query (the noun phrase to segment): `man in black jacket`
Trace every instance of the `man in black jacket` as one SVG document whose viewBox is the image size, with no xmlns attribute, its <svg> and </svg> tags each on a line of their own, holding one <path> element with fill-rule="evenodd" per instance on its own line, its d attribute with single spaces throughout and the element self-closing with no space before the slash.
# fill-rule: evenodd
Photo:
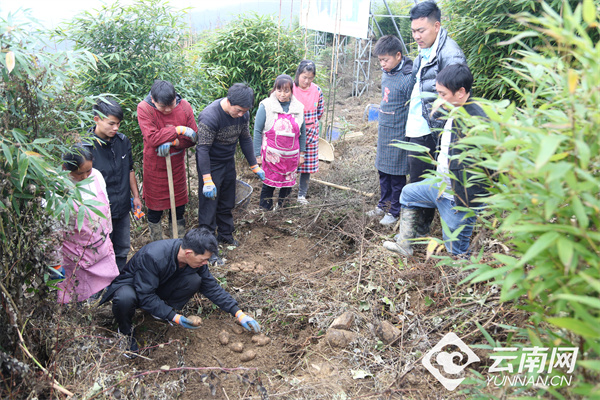
<svg viewBox="0 0 600 400">
<path fill-rule="evenodd" d="M 414 6 L 410 11 L 411 28 L 412 34 L 419 48 L 419 54 L 413 64 L 413 74 L 415 81 L 409 105 L 409 111 L 406 124 L 406 137 L 412 143 L 427 147 L 429 156 L 434 160 L 439 130 L 445 123 L 432 115 L 432 105 L 437 96 L 435 83 L 437 74 L 448 65 L 466 62 L 465 56 L 456 42 L 448 36 L 448 32 L 441 25 L 441 11 L 434 1 L 422 1 Z M 419 152 L 410 152 L 408 157 L 410 182 L 414 183 L 423 180 L 423 176 L 427 170 L 432 169 L 431 164 L 416 157 L 424 155 Z M 430 226 L 435 214 L 435 210 L 424 208 L 421 212 L 417 226 L 417 236 L 428 236 Z"/>
<path fill-rule="evenodd" d="M 384 248 L 405 255 L 412 255 L 410 240 L 414 238 L 421 208 L 437 209 L 443 222 L 445 222 L 452 233 L 459 231 L 456 240 L 450 240 L 444 229 L 443 234 L 446 248 L 451 254 L 458 255 L 468 253 L 471 235 L 476 217 L 465 211 L 460 211 L 455 207 L 482 207 L 482 203 L 475 200 L 488 194 L 486 188 L 474 179 L 467 160 L 461 160 L 460 155 L 464 148 L 456 145 L 464 135 L 465 126 L 462 120 L 454 121 L 457 109 L 447 118 L 440 140 L 440 151 L 437 158 L 437 173 L 443 177 L 443 182 L 427 179 L 419 183 L 412 183 L 404 187 L 400 199 L 401 207 L 400 232 L 396 237 L 396 242 L 384 242 Z M 480 106 L 470 101 L 471 89 L 473 78 L 467 64 L 454 64 L 444 68 L 436 77 L 436 87 L 438 94 L 446 103 L 458 108 L 462 107 L 470 115 L 486 119 L 486 115 Z"/>
<path fill-rule="evenodd" d="M 130 221 L 129 212 L 131 208 L 131 197 L 133 197 L 133 205 L 136 210 L 141 210 L 142 205 L 133 166 L 131 143 L 127 137 L 117 131 L 123 118 L 123 111 L 113 98 L 98 99 L 97 103 L 93 108 L 95 125 L 87 131 L 93 134 L 92 143 L 84 144 L 89 147 L 94 158 L 93 167 L 101 172 L 106 184 L 110 207 L 113 231 L 109 234 L 114 248 L 117 266 L 120 272 L 124 268 L 130 248 Z"/>
<path fill-rule="evenodd" d="M 112 310 L 119 327 L 119 332 L 129 337 L 129 352 L 124 355 L 131 357 L 139 351 L 132 327 L 132 320 L 136 309 L 140 308 L 152 314 L 155 318 L 174 322 L 188 329 L 197 328 L 185 317 L 177 313 L 189 300 L 197 292 L 201 293 L 224 311 L 236 316 L 244 328 L 250 331 L 259 332 L 261 328 L 256 321 L 241 311 L 236 300 L 222 288 L 210 272 L 207 264 L 211 255 L 217 251 L 217 241 L 212 233 L 205 227 L 192 229 L 181 239 L 171 239 L 152 242 L 142 248 L 129 260 L 121 274 L 117 276 L 106 290 L 100 304 L 112 299 Z"/>
</svg>

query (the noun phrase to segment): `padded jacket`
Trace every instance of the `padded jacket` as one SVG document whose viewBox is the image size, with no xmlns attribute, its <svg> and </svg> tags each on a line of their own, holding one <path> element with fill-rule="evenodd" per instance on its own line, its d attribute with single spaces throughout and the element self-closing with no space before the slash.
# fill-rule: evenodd
<svg viewBox="0 0 600 400">
<path fill-rule="evenodd" d="M 177 273 L 179 279 L 185 279 L 186 275 L 197 273 L 202 279 L 199 292 L 210 300 L 224 311 L 234 315 L 239 309 L 237 301 L 227 292 L 222 288 L 210 272 L 207 265 L 195 269 L 188 266 L 180 269 L 177 257 L 182 241 L 181 239 L 169 239 L 152 242 L 143 247 L 128 261 L 123 271 L 113 281 L 106 291 L 100 304 L 110 300 L 117 289 L 124 285 L 132 286 L 136 293 L 140 308 L 159 318 L 170 320 L 175 316 L 176 311 L 156 294 L 157 289 Z"/>
<path fill-rule="evenodd" d="M 94 156 L 93 167 L 100 171 L 106 183 L 108 197 L 110 204 L 111 214 L 113 219 L 119 219 L 128 216 L 131 208 L 130 173 L 133 169 L 132 145 L 129 139 L 121 133 L 117 133 L 110 141 L 105 141 L 94 134 L 91 143 L 83 144 L 88 147 Z M 93 134 L 95 127 L 89 128 L 88 132 Z"/>
<path fill-rule="evenodd" d="M 419 88 L 422 95 L 428 95 L 422 99 L 422 114 L 432 131 L 441 129 L 444 125 L 444 121 L 431 115 L 433 103 L 437 99 L 436 83 L 436 79 L 438 72 L 448 65 L 455 64 L 466 63 L 466 59 L 463 52 L 454 40 L 449 37 L 446 29 L 441 28 L 439 33 L 437 49 L 436 53 L 422 69 L 419 84 Z M 412 73 L 415 80 L 420 68 L 423 56 L 419 55 L 413 63 Z"/>
</svg>

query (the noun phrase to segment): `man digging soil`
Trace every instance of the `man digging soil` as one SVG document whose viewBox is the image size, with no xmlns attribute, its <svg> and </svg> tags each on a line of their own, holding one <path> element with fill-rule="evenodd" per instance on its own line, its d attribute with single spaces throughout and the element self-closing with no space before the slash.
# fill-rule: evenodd
<svg viewBox="0 0 600 400">
<path fill-rule="evenodd" d="M 140 249 L 127 263 L 123 271 L 116 277 L 108 288 L 100 303 L 102 304 L 112 299 L 112 310 L 119 327 L 119 332 L 129 338 L 126 357 L 134 358 L 139 351 L 132 326 L 132 320 L 136 309 L 140 308 L 148 312 L 158 319 L 176 323 L 188 329 L 196 329 L 200 323 L 198 316 L 188 318 L 177 313 L 175 309 L 182 309 L 195 293 L 200 292 L 223 310 L 237 317 L 242 326 L 249 331 L 260 332 L 259 324 L 240 310 L 236 300 L 220 286 L 208 269 L 208 259 L 218 250 L 216 237 L 206 228 L 195 228 L 186 233 L 183 239 L 171 239 L 152 242 Z"/>
</svg>

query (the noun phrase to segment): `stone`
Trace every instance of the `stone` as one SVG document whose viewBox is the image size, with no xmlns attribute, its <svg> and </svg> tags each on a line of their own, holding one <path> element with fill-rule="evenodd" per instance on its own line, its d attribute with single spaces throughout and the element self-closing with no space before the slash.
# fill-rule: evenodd
<svg viewBox="0 0 600 400">
<path fill-rule="evenodd" d="M 330 326 L 331 329 L 337 329 L 350 330 L 353 323 L 355 317 L 353 313 L 349 311 L 347 311 L 342 314 L 336 318 Z"/>
<path fill-rule="evenodd" d="M 339 329 L 333 329 L 329 328 L 325 336 L 325 340 L 330 346 L 335 347 L 341 348 L 348 347 L 352 342 L 356 340 L 357 334 L 353 332 L 345 330 Z"/>
<path fill-rule="evenodd" d="M 388 321 L 383 321 L 375 325 L 375 333 L 383 343 L 388 345 L 396 341 L 400 337 L 401 333 L 400 329 L 399 329 Z"/>
</svg>

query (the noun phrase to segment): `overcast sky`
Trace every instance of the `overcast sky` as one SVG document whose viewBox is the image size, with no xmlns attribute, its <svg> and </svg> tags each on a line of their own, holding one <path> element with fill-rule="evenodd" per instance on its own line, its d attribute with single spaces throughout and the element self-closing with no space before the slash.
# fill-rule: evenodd
<svg viewBox="0 0 600 400">
<path fill-rule="evenodd" d="M 113 4 L 115 1 L 105 0 L 4 0 L 0 0 L 0 16 L 5 18 L 9 12 L 13 12 L 20 8 L 25 9 L 31 9 L 32 15 L 48 28 L 54 27 L 64 19 L 68 20 L 81 11 L 89 11 L 100 8 L 105 4 Z M 250 1 L 230 0 L 170 0 L 169 4 L 175 8 L 182 9 L 180 8 L 192 7 L 195 11 L 199 11 L 226 7 L 230 7 L 235 11 L 235 6 L 241 4 L 256 3 L 256 4 L 273 2 L 275 0 L 254 0 Z M 120 4 L 132 4 L 136 0 L 121 0 Z"/>
</svg>

